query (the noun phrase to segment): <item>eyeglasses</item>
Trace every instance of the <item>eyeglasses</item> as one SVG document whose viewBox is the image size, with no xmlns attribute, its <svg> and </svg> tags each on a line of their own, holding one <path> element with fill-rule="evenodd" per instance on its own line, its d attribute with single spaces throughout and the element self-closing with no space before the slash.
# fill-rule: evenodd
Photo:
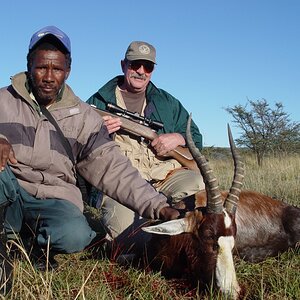
<svg viewBox="0 0 300 300">
<path fill-rule="evenodd" d="M 153 71 L 154 67 L 154 63 L 147 61 L 141 61 L 138 60 L 134 61 L 128 61 L 128 67 L 136 72 L 142 65 L 146 73 L 151 73 Z"/>
</svg>

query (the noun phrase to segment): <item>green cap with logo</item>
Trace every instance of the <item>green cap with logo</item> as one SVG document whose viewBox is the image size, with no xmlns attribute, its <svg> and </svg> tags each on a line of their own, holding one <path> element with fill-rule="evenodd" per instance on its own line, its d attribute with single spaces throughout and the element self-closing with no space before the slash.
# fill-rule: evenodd
<svg viewBox="0 0 300 300">
<path fill-rule="evenodd" d="M 129 45 L 125 54 L 125 58 L 130 61 L 139 60 L 146 60 L 152 62 L 156 65 L 156 51 L 154 47 L 150 44 L 146 42 L 140 41 L 133 41 Z"/>
</svg>

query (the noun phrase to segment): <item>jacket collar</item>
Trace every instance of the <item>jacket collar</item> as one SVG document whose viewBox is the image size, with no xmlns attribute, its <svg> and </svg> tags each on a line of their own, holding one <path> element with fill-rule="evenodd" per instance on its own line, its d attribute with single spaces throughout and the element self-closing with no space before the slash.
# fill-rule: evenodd
<svg viewBox="0 0 300 300">
<path fill-rule="evenodd" d="M 21 72 L 11 77 L 11 82 L 12 86 L 17 93 L 23 98 L 32 106 L 36 109 L 36 105 L 30 96 L 30 89 L 28 89 L 28 85 L 26 72 Z M 50 110 L 53 110 L 57 108 L 67 107 L 71 107 L 77 105 L 80 100 L 79 99 L 73 92 L 71 88 L 66 84 L 65 84 L 60 93 L 60 98 L 58 102 L 52 104 Z"/>
</svg>

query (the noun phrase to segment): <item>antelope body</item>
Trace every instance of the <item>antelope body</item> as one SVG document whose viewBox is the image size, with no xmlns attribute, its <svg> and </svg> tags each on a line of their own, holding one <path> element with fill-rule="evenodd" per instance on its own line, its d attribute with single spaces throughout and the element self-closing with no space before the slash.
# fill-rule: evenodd
<svg viewBox="0 0 300 300">
<path fill-rule="evenodd" d="M 275 256 L 282 252 L 295 247 L 300 241 L 300 208 L 289 205 L 279 200 L 274 199 L 265 195 L 251 191 L 243 191 L 240 196 L 240 200 L 236 215 L 237 230 L 236 241 L 236 246 L 235 253 L 244 259 L 253 262 L 259 262 L 271 256 Z"/>
</svg>

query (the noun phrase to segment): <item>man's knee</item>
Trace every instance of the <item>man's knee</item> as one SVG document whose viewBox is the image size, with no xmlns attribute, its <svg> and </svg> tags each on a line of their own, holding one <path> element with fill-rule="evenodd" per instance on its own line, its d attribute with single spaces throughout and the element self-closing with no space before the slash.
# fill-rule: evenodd
<svg viewBox="0 0 300 300">
<path fill-rule="evenodd" d="M 12 202 L 16 201 L 17 196 L 19 189 L 19 185 L 16 178 L 8 166 L 4 168 L 4 170 L 0 172 L 0 206 L 6 205 Z"/>
<path fill-rule="evenodd" d="M 74 221 L 64 223 L 60 226 L 48 229 L 41 228 L 37 237 L 38 243 L 42 248 L 46 248 L 48 241 L 48 237 L 50 240 L 50 246 L 51 250 L 61 253 L 73 253 L 82 251 L 86 246 L 88 246 L 96 234 L 90 227 L 86 221 L 79 222 L 75 220 Z"/>
<path fill-rule="evenodd" d="M 190 194 L 194 194 L 194 193 L 199 191 L 205 189 L 205 187 L 202 176 L 199 174 L 196 174 L 192 175 L 185 180 L 184 180 L 182 184 L 186 187 L 186 189 L 189 193 Z"/>
<path fill-rule="evenodd" d="M 83 251 L 85 247 L 89 245 L 93 238 L 95 237 L 96 233 L 89 228 L 82 227 L 78 226 L 80 227 L 76 227 L 76 231 L 74 233 L 74 228 L 65 234 L 63 241 L 60 246 L 65 251 L 63 252 L 70 253 L 78 252 Z"/>
<path fill-rule="evenodd" d="M 184 198 L 196 193 L 201 190 L 205 188 L 202 177 L 199 172 L 189 170 L 181 169 L 173 173 L 170 177 L 166 179 L 162 185 L 157 189 L 162 192 L 167 196 L 170 196 L 176 202 Z"/>
<path fill-rule="evenodd" d="M 101 219 L 111 237 L 115 238 L 118 236 L 130 226 L 134 223 L 135 218 L 135 214 L 133 211 L 114 200 L 106 196 L 104 199 L 103 204 L 101 208 Z"/>
</svg>

